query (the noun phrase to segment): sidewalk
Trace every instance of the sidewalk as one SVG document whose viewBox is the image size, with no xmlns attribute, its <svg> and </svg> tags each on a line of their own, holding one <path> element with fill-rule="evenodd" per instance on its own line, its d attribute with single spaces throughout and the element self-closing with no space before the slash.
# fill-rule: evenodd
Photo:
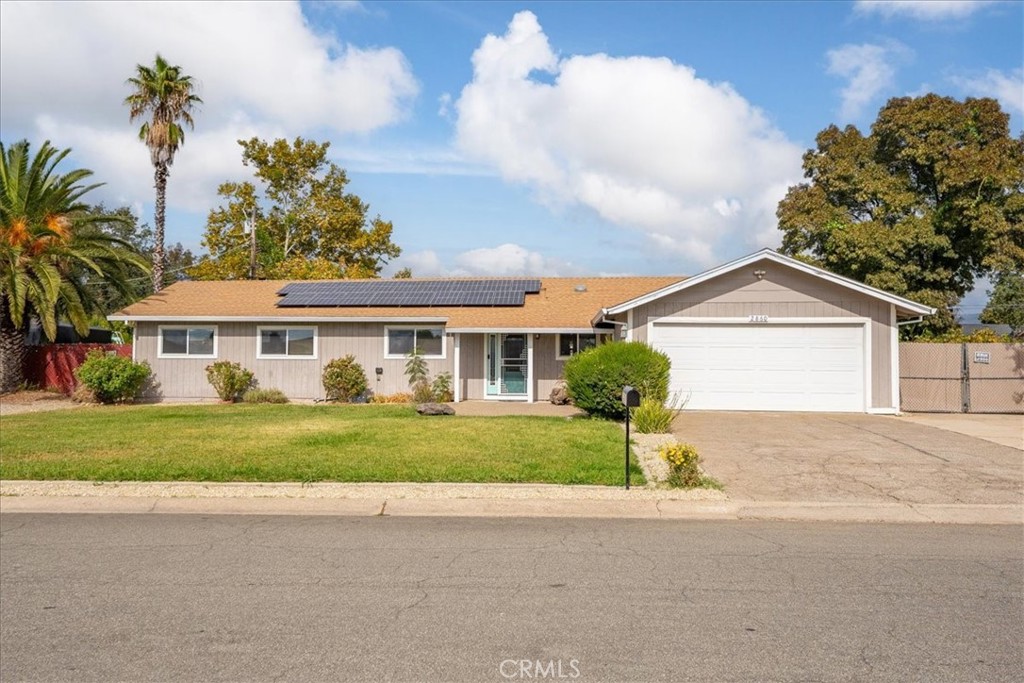
<svg viewBox="0 0 1024 683">
<path fill-rule="evenodd" d="M 398 516 L 580 517 L 601 518 L 736 520 L 972 524 L 1024 524 L 1024 508 L 1018 505 L 931 505 L 862 502 L 844 503 L 755 501 L 731 499 L 717 491 L 682 491 L 639 488 L 629 490 L 591 486 L 439 484 L 318 484 L 118 483 L 0 481 L 0 513 L 119 513 Z"/>
</svg>

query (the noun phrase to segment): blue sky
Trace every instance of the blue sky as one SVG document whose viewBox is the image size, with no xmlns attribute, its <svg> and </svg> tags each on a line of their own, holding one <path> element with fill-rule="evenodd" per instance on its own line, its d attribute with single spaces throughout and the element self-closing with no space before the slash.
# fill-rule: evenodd
<svg viewBox="0 0 1024 683">
<path fill-rule="evenodd" d="M 128 204 L 151 222 L 152 184 L 148 157 L 120 105 L 132 67 L 159 52 L 197 78 L 204 104 L 171 172 L 167 237 L 197 249 L 218 182 L 247 179 L 235 140 L 248 136 L 330 139 L 332 159 L 349 171 L 352 189 L 393 225 L 403 255 L 385 273 L 408 264 L 416 274 L 688 274 L 779 241 L 773 210 L 787 186 L 801 179 L 800 156 L 830 122 L 867 128 L 887 98 L 932 92 L 958 97 L 985 95 L 999 98 L 1017 135 L 1024 121 L 1024 4 L 1017 2 L 796 2 L 646 3 L 588 2 L 28 3 L 0 3 L 0 134 L 6 143 L 24 137 L 74 149 L 73 163 L 93 169 L 106 186 L 94 195 L 109 205 Z M 979 302 L 977 294 L 965 302 L 965 313 Z"/>
</svg>

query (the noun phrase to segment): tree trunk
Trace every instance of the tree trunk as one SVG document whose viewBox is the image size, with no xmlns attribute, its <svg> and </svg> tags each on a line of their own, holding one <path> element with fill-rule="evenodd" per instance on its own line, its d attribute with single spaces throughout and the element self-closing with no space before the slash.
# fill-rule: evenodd
<svg viewBox="0 0 1024 683">
<path fill-rule="evenodd" d="M 14 326 L 10 320 L 8 310 L 6 297 L 0 294 L 0 394 L 5 394 L 19 389 L 24 383 L 24 362 L 26 354 L 25 333 L 23 329 Z"/>
<path fill-rule="evenodd" d="M 155 186 L 156 190 L 155 213 L 155 240 L 153 256 L 153 264 L 152 277 L 154 292 L 160 292 L 163 286 L 165 253 L 164 245 L 165 237 L 165 215 L 166 189 L 168 170 L 166 163 L 158 163 L 155 168 Z"/>
</svg>

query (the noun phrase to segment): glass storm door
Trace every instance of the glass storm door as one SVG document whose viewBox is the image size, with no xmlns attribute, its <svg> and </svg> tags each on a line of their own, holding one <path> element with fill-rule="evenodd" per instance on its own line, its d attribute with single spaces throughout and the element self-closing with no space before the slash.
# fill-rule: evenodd
<svg viewBox="0 0 1024 683">
<path fill-rule="evenodd" d="M 528 341 L 525 334 L 488 334 L 486 354 L 486 395 L 499 397 L 503 396 L 522 397 L 527 395 L 528 369 Z"/>
</svg>

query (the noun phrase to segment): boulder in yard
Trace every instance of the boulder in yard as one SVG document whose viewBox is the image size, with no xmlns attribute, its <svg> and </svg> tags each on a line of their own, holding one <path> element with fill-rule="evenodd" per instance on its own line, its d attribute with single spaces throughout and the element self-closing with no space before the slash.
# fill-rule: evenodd
<svg viewBox="0 0 1024 683">
<path fill-rule="evenodd" d="M 416 406 L 417 412 L 422 415 L 454 415 L 455 413 L 454 409 L 450 406 L 442 403 L 423 403 Z"/>
<path fill-rule="evenodd" d="M 560 380 L 553 387 L 550 394 L 549 399 L 552 404 L 559 405 L 565 405 L 570 402 L 570 398 L 568 394 L 566 382 L 561 380 Z"/>
</svg>

